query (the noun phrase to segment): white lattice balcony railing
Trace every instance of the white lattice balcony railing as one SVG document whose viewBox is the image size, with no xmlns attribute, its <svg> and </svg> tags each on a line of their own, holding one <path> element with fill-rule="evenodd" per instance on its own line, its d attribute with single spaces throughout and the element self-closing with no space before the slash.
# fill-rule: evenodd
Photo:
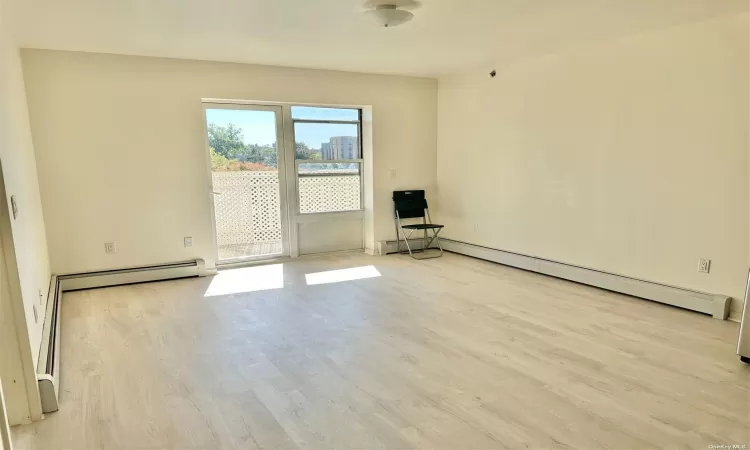
<svg viewBox="0 0 750 450">
<path fill-rule="evenodd" d="M 361 185 L 359 172 L 354 174 L 336 175 L 331 174 L 315 176 L 299 174 L 299 205 L 300 213 L 332 212 L 337 211 L 347 211 L 360 209 L 360 189 Z"/>
<path fill-rule="evenodd" d="M 281 241 L 281 226 L 278 171 L 237 171 L 235 172 L 213 172 L 213 189 L 221 195 L 214 195 L 217 242 L 221 251 L 222 247 L 255 244 L 274 244 Z M 322 173 L 317 174 L 308 172 L 299 176 L 299 205 L 300 213 L 309 213 L 356 210 L 361 208 L 359 171 L 342 174 Z"/>
</svg>

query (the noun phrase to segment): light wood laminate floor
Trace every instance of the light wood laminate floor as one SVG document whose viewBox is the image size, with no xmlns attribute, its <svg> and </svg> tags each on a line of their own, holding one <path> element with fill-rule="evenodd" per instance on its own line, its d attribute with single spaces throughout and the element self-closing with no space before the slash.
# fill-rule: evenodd
<svg viewBox="0 0 750 450">
<path fill-rule="evenodd" d="M 192 279 L 65 293 L 62 308 L 61 410 L 41 422 L 13 429 L 17 449 L 74 449 L 435 448 L 565 448 L 586 449 L 705 448 L 719 444 L 750 444 L 750 366 L 741 364 L 734 352 L 739 325 L 699 314 L 448 253 L 442 258 L 417 262 L 405 256 L 372 257 L 361 255 L 307 259 L 222 273 L 215 278 Z M 373 265 L 382 276 L 308 286 L 305 274 Z M 313 282 L 374 275 L 370 268 L 311 276 Z"/>
</svg>

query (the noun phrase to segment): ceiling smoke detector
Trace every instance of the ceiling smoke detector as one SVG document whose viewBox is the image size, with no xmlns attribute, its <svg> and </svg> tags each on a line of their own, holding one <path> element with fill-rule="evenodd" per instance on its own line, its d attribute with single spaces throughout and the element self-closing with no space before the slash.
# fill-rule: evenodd
<svg viewBox="0 0 750 450">
<path fill-rule="evenodd" d="M 386 27 L 394 27 L 410 21 L 415 16 L 411 12 L 400 8 L 415 8 L 419 6 L 419 2 L 412 0 L 386 0 L 388 3 L 380 4 L 376 1 L 370 0 L 365 3 L 365 8 L 372 8 L 363 13 L 381 26 Z"/>
</svg>

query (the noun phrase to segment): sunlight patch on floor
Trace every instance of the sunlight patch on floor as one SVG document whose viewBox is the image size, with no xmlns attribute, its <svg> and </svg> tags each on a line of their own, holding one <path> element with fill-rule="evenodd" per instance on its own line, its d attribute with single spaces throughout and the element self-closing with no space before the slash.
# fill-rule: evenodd
<svg viewBox="0 0 750 450">
<path fill-rule="evenodd" d="M 224 270 L 220 270 L 213 279 L 203 297 L 209 297 L 275 289 L 281 289 L 284 285 L 283 264 L 274 264 L 270 265 L 265 265 Z"/>
</svg>

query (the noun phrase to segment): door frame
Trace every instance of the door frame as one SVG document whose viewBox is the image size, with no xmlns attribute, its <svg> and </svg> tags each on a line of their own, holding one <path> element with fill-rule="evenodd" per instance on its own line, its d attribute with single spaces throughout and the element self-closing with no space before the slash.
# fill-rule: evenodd
<svg viewBox="0 0 750 450">
<path fill-rule="evenodd" d="M 210 100 L 202 100 L 202 106 L 204 130 L 204 152 L 207 177 L 207 191 L 210 199 L 210 203 L 213 249 L 217 266 L 257 261 L 296 257 L 296 246 L 292 242 L 294 238 L 292 230 L 293 217 L 290 213 L 290 195 L 287 178 L 288 174 L 288 161 L 294 161 L 293 156 L 289 154 L 290 150 L 288 143 L 289 136 L 285 136 L 284 113 L 282 106 L 260 103 L 247 103 L 225 102 Z M 214 195 L 211 159 L 209 150 L 207 109 L 245 110 L 254 111 L 269 111 L 275 113 L 276 121 L 277 171 L 279 179 L 279 192 L 282 244 L 282 254 L 242 257 L 220 260 L 218 254 L 218 242 L 216 224 L 216 213 L 214 203 Z"/>
</svg>

